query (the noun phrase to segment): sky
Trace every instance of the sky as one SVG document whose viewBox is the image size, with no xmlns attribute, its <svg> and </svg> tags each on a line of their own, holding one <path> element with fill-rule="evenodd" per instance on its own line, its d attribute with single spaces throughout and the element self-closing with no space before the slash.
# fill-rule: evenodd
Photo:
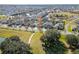
<svg viewBox="0 0 79 59">
<path fill-rule="evenodd" d="M 79 4 L 78 0 L 1 0 L 0 3 L 1 4 Z"/>
</svg>

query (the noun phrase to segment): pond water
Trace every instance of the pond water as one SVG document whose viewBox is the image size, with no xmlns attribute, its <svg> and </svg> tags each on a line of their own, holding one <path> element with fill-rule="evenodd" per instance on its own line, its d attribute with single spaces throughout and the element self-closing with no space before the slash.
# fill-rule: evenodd
<svg viewBox="0 0 79 59">
<path fill-rule="evenodd" d="M 5 39 L 6 38 L 1 38 L 0 36 L 0 45 Z"/>
<path fill-rule="evenodd" d="M 0 37 L 0 44 L 6 39 L 1 37 Z M 1 51 L 0 49 L 0 53 L 1 55 Z"/>
</svg>

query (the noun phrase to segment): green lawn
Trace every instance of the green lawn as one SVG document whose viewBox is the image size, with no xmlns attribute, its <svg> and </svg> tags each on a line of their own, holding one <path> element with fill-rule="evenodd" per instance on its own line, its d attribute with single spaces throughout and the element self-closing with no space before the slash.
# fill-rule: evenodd
<svg viewBox="0 0 79 59">
<path fill-rule="evenodd" d="M 71 32 L 72 32 L 72 28 L 70 24 L 68 27 L 68 31 Z"/>
<path fill-rule="evenodd" d="M 0 28 L 0 37 L 4 37 L 5 38 L 15 35 L 19 36 L 22 41 L 26 43 L 27 41 L 28 43 L 28 40 L 32 33 L 31 32 L 23 31 L 12 30 L 8 29 L 4 29 Z"/>
<path fill-rule="evenodd" d="M 22 41 L 26 43 L 28 42 L 28 40 L 32 33 L 31 32 L 23 31 L 12 30 L 8 29 L 4 29 L 0 28 L 0 37 L 4 37 L 5 38 L 15 35 L 19 36 Z M 44 33 L 36 32 L 32 39 L 30 46 L 31 46 L 33 53 L 38 54 L 40 54 L 45 53 L 42 48 L 42 47 L 41 43 L 40 38 L 43 34 Z"/>
<path fill-rule="evenodd" d="M 8 18 L 7 16 L 1 15 L 0 16 L 0 20 L 4 20 Z"/>
<path fill-rule="evenodd" d="M 32 47 L 32 50 L 34 54 L 44 54 L 46 52 L 43 51 L 42 44 L 40 40 L 40 38 L 43 34 L 44 33 L 36 32 L 32 39 L 30 46 Z"/>
<path fill-rule="evenodd" d="M 60 41 L 66 41 L 66 35 L 62 34 L 61 33 Z"/>
</svg>

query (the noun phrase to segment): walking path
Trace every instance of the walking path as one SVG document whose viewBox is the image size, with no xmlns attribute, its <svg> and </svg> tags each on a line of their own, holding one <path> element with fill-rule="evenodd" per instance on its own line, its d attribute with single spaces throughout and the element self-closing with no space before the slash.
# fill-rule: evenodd
<svg viewBox="0 0 79 59">
<path fill-rule="evenodd" d="M 30 37 L 28 43 L 29 45 L 31 41 L 33 36 L 34 36 L 35 33 L 33 33 Z"/>
<path fill-rule="evenodd" d="M 64 40 L 63 42 L 67 48 L 69 48 L 69 44 L 67 44 Z M 72 54 L 72 53 L 71 49 L 68 49 L 68 54 Z"/>
<path fill-rule="evenodd" d="M 72 21 L 65 25 L 65 31 L 61 31 L 62 34 L 73 34 L 76 35 L 73 33 L 68 31 L 68 26 L 73 22 L 77 20 L 76 18 L 76 20 L 72 20 Z M 63 42 L 67 48 L 69 48 L 69 44 L 67 44 L 64 40 Z M 71 49 L 68 49 L 68 54 L 72 54 L 72 53 Z"/>
</svg>

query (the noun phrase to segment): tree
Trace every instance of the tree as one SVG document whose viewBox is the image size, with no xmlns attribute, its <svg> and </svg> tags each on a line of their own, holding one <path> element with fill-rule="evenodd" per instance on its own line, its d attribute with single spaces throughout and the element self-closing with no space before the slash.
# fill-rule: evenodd
<svg viewBox="0 0 79 59">
<path fill-rule="evenodd" d="M 20 38 L 16 36 L 13 36 L 9 38 L 6 38 L 4 42 L 1 43 L 0 48 L 3 54 L 27 54 L 32 53 L 30 51 L 30 47 L 26 44 L 20 40 Z"/>
<path fill-rule="evenodd" d="M 77 49 L 72 53 L 76 54 L 79 54 L 79 49 Z"/>
<path fill-rule="evenodd" d="M 59 23 L 58 30 L 64 30 L 64 24 L 62 22 L 60 25 Z"/>
<path fill-rule="evenodd" d="M 42 45 L 46 53 L 48 53 L 53 54 L 51 53 L 56 54 L 60 54 L 65 53 L 66 49 L 66 48 L 62 42 L 60 41 L 59 40 L 60 36 L 61 36 L 59 32 L 56 30 L 48 30 L 41 38 L 41 40 L 43 44 Z"/>
<path fill-rule="evenodd" d="M 79 38 L 76 36 L 72 34 L 70 34 L 66 36 L 67 40 L 67 42 L 70 46 L 70 49 L 75 50 L 75 49 L 79 49 Z"/>
</svg>

